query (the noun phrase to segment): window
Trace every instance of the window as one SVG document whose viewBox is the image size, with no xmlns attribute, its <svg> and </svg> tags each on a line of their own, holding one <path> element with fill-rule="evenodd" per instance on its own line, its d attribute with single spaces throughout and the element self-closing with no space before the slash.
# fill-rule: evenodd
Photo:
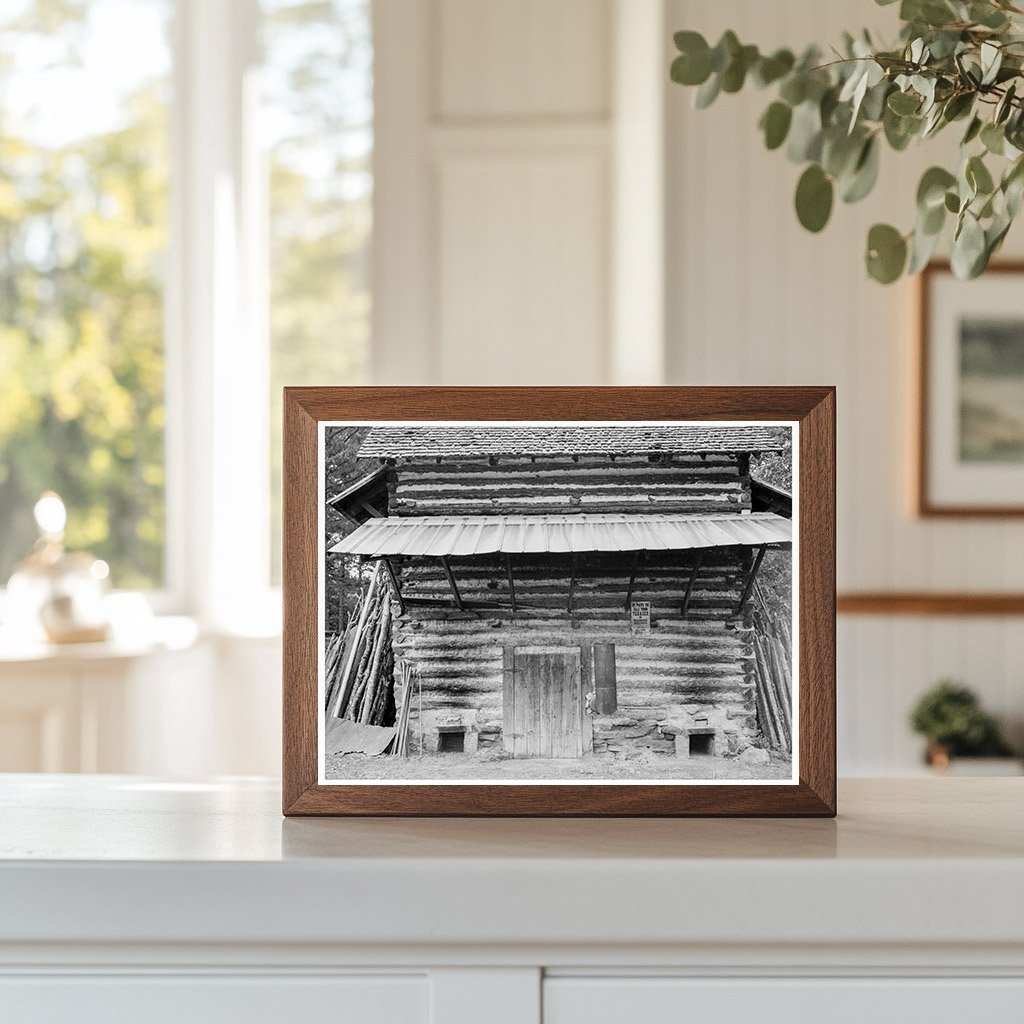
<svg viewBox="0 0 1024 1024">
<path fill-rule="evenodd" d="M 164 582 L 165 532 L 163 267 L 168 240 L 168 123 L 171 81 L 170 0 L 85 0 L 71 5 L 40 0 L 9 0 L 0 16 L 0 511 L 0 587 L 36 538 L 31 508 L 44 490 L 58 490 L 69 508 L 68 546 L 90 550 L 110 563 L 113 582 L 119 587 L 156 588 Z"/>
<path fill-rule="evenodd" d="M 263 0 L 262 128 L 269 161 L 269 346 L 271 498 L 271 566 L 276 581 L 280 557 L 281 388 L 286 385 L 364 383 L 367 377 L 370 319 L 369 255 L 372 189 L 372 44 L 369 0 Z"/>
<path fill-rule="evenodd" d="M 115 587 L 170 592 L 163 603 L 230 628 L 270 628 L 280 553 L 280 391 L 287 384 L 364 382 L 367 374 L 370 315 L 369 253 L 372 191 L 372 41 L 370 0 L 9 0 L 0 11 L 0 572 L 0 587 L 36 538 L 31 509 L 43 490 L 57 490 L 68 505 L 67 545 L 106 559 Z"/>
</svg>

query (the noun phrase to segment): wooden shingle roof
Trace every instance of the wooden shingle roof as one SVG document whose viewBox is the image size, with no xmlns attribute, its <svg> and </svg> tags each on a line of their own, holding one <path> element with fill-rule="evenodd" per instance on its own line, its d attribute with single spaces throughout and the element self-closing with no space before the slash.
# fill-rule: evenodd
<svg viewBox="0 0 1024 1024">
<path fill-rule="evenodd" d="M 359 450 L 359 457 L 399 458 L 418 457 L 526 455 L 584 455 L 667 454 L 697 452 L 746 452 L 782 450 L 783 446 L 768 429 L 759 426 L 673 425 L 642 425 L 625 424 L 605 426 L 574 425 L 488 426 L 382 426 L 371 429 Z"/>
</svg>

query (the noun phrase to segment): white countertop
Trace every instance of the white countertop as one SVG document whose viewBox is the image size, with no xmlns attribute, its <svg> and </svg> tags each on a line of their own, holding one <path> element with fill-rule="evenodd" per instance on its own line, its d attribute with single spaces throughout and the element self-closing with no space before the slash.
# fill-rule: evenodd
<svg viewBox="0 0 1024 1024">
<path fill-rule="evenodd" d="M 760 942 L 970 944 L 1021 947 L 1024 939 L 1024 779 L 843 780 L 837 820 L 282 819 L 278 785 L 244 778 L 181 783 L 124 776 L 0 776 L 0 942 L 315 942 L 345 945 L 469 946 L 523 944 L 731 944 Z"/>
</svg>

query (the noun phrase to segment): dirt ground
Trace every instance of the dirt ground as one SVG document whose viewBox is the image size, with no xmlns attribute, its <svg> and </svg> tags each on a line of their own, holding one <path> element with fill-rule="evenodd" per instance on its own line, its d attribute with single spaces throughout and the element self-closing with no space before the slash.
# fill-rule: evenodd
<svg viewBox="0 0 1024 1024">
<path fill-rule="evenodd" d="M 327 758 L 326 775 L 328 779 L 395 781 L 431 779 L 479 781 L 487 779 L 544 781 L 745 780 L 789 780 L 791 771 L 790 761 L 772 756 L 770 764 L 751 766 L 734 758 L 698 757 L 686 759 L 658 755 L 629 757 L 621 760 L 595 754 L 579 759 L 515 758 L 499 753 L 420 755 L 414 750 L 408 758 L 355 754 L 333 755 Z"/>
</svg>

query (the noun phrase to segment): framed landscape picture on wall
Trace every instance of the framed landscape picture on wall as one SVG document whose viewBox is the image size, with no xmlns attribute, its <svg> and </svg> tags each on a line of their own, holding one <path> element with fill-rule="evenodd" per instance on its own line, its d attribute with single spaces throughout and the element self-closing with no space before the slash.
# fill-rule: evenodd
<svg viewBox="0 0 1024 1024">
<path fill-rule="evenodd" d="M 297 814 L 830 814 L 834 812 L 834 398 L 831 389 L 324 389 L 286 390 L 285 607 L 285 811 Z"/>
<path fill-rule="evenodd" d="M 982 277 L 965 282 L 954 277 L 947 263 L 931 264 L 921 275 L 919 314 L 919 393 L 917 461 L 917 510 L 921 516 L 997 516 L 1024 515 L 1024 264 L 991 264 Z"/>
</svg>

